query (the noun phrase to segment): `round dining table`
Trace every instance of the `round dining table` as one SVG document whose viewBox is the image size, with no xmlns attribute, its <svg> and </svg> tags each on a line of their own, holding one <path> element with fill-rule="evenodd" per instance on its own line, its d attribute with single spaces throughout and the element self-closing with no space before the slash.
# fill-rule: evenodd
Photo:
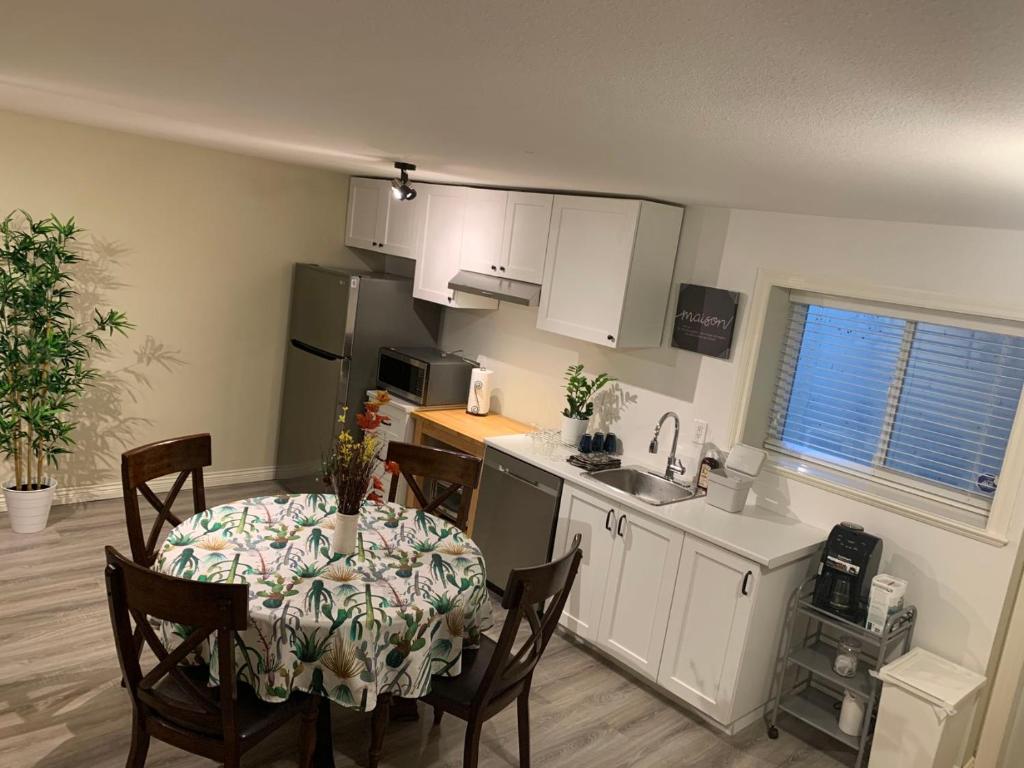
<svg viewBox="0 0 1024 768">
<path fill-rule="evenodd" d="M 303 494 L 255 497 L 213 507 L 186 520 L 171 531 L 159 553 L 154 569 L 180 578 L 223 583 L 247 583 L 249 588 L 249 623 L 235 644 L 237 675 L 267 702 L 282 702 L 294 691 L 312 693 L 346 707 L 371 711 L 381 696 L 416 699 L 429 692 L 432 675 L 459 675 L 463 650 L 478 646 L 481 633 L 492 624 L 483 557 L 474 542 L 457 527 L 432 514 L 393 503 L 365 502 L 360 510 L 356 552 L 350 556 L 334 552 L 331 541 L 338 506 L 334 494 Z M 217 685 L 216 654 L 207 646 L 201 654 L 210 666 L 210 685 Z M 171 646 L 181 628 L 165 621 L 159 629 Z"/>
</svg>

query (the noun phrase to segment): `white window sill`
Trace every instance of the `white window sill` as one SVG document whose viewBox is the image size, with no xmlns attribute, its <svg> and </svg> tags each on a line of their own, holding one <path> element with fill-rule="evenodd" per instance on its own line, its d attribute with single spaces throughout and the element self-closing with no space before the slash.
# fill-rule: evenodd
<svg viewBox="0 0 1024 768">
<path fill-rule="evenodd" d="M 775 473 L 873 506 L 996 546 L 1005 546 L 1009 540 L 994 531 L 978 527 L 966 521 L 970 515 L 957 505 L 944 503 L 837 470 L 804 460 L 769 451 L 766 468 Z"/>
</svg>

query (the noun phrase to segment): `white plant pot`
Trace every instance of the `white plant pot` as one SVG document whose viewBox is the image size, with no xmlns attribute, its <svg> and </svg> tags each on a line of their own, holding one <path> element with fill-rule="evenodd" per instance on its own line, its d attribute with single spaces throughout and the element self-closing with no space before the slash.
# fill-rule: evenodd
<svg viewBox="0 0 1024 768">
<path fill-rule="evenodd" d="M 344 555 L 351 555 L 357 552 L 357 539 L 359 514 L 351 515 L 342 514 L 338 511 L 335 515 L 335 525 L 332 535 L 332 548 L 334 552 Z"/>
<path fill-rule="evenodd" d="M 14 490 L 15 481 L 10 481 L 4 484 L 3 491 L 12 531 L 16 533 L 36 533 L 45 530 L 57 485 L 56 479 L 46 477 L 47 487 L 36 490 Z"/>
<path fill-rule="evenodd" d="M 586 433 L 589 422 L 589 419 L 581 419 L 570 417 L 562 416 L 561 436 L 562 442 L 566 444 L 574 447 L 578 446 L 582 435 Z"/>
</svg>

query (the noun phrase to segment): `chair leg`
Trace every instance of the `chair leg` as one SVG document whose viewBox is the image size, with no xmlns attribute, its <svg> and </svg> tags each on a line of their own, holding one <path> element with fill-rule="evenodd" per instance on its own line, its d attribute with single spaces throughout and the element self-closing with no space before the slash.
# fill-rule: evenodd
<svg viewBox="0 0 1024 768">
<path fill-rule="evenodd" d="M 479 759 L 479 746 L 483 721 L 478 718 L 473 718 L 467 724 L 464 753 L 464 763 L 463 768 L 477 768 Z"/>
<path fill-rule="evenodd" d="M 387 726 L 390 718 L 391 694 L 384 694 L 379 697 L 373 713 L 371 728 L 371 742 L 369 752 L 368 764 L 369 768 L 377 768 Z"/>
<path fill-rule="evenodd" d="M 317 744 L 317 723 L 319 712 L 318 700 L 314 699 L 301 716 L 299 763 L 301 768 L 312 768 L 314 756 Z"/>
<path fill-rule="evenodd" d="M 529 690 L 528 688 L 521 693 L 517 699 L 518 721 L 519 750 L 520 756 L 520 768 L 530 768 L 530 746 L 529 723 L 529 710 L 528 706 L 529 696 Z"/>
<path fill-rule="evenodd" d="M 433 726 L 435 727 L 440 726 L 444 712 L 439 706 L 433 706 Z"/>
<path fill-rule="evenodd" d="M 133 712 L 130 750 L 126 763 L 126 768 L 143 768 L 147 755 L 150 742 L 150 736 L 145 731 L 138 715 Z"/>
</svg>

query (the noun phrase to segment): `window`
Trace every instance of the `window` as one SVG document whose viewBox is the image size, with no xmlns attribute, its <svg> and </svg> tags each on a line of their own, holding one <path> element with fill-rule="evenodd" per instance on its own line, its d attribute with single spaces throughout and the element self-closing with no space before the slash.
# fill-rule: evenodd
<svg viewBox="0 0 1024 768">
<path fill-rule="evenodd" d="M 767 448 L 956 506 L 959 520 L 985 529 L 1024 382 L 1024 337 L 995 331 L 990 327 L 949 316 L 950 325 L 932 313 L 916 313 L 892 308 L 864 311 L 862 306 L 811 294 L 791 294 L 788 323 L 783 334 L 781 360 L 764 443 Z"/>
</svg>

